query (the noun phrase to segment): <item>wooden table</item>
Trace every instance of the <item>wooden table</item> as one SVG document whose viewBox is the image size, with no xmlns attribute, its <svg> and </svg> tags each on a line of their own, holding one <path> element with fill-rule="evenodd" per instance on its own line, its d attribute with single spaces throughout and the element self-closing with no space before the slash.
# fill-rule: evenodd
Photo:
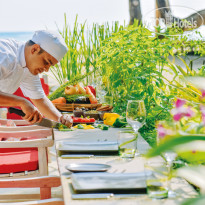
<svg viewBox="0 0 205 205">
<path fill-rule="evenodd" d="M 172 189 L 179 193 L 179 197 L 175 199 L 169 199 L 153 200 L 149 198 L 146 194 L 137 196 L 132 198 L 127 198 L 125 199 L 112 197 L 109 199 L 92 199 L 80 200 L 72 199 L 72 190 L 71 186 L 70 173 L 65 168 L 66 165 L 70 163 L 105 163 L 110 165 L 113 167 L 107 172 L 112 172 L 119 173 L 126 172 L 130 173 L 143 171 L 144 167 L 144 163 L 145 159 L 142 157 L 136 157 L 132 160 L 128 162 L 120 160 L 118 156 L 98 157 L 71 159 L 62 159 L 59 155 L 57 160 L 59 168 L 63 190 L 63 194 L 65 205 L 119 205 L 124 204 L 128 205 L 145 204 L 163 204 L 172 205 L 178 204 L 186 198 L 190 198 L 196 196 L 197 194 L 193 188 L 184 180 L 180 178 L 174 178 L 171 183 Z M 111 141 L 117 141 L 117 133 L 121 130 L 116 128 L 112 128 L 107 131 L 103 131 L 99 129 L 89 130 L 79 130 L 67 132 L 54 131 L 55 137 L 56 147 L 57 153 L 60 142 L 64 140 L 72 142 L 88 142 Z M 138 149 L 141 154 L 146 153 L 147 149 L 149 149 L 149 146 L 145 140 L 140 136 L 138 138 Z"/>
</svg>

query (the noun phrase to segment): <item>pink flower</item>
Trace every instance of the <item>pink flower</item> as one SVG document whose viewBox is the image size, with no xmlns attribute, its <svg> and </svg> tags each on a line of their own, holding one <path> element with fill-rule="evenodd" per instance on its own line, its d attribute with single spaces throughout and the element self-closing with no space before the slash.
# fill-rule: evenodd
<svg viewBox="0 0 205 205">
<path fill-rule="evenodd" d="M 162 126 L 164 125 L 158 124 L 157 129 L 159 139 L 160 138 L 164 138 L 162 137 L 166 136 L 166 129 Z"/>
<path fill-rule="evenodd" d="M 204 98 L 205 96 L 205 90 L 201 90 L 202 94 L 202 98 Z"/>
<path fill-rule="evenodd" d="M 200 104 L 200 109 L 203 123 L 205 126 L 205 106 L 201 105 Z"/>
<path fill-rule="evenodd" d="M 157 131 L 159 139 L 161 139 L 165 137 L 166 136 L 174 134 L 173 133 L 173 131 L 169 129 L 166 129 L 163 125 L 159 123 L 157 126 Z"/>
<path fill-rule="evenodd" d="M 186 105 L 186 101 L 178 98 L 175 103 L 176 108 L 179 108 L 182 107 L 185 103 Z"/>
<path fill-rule="evenodd" d="M 176 114 L 173 116 L 174 121 L 180 121 L 180 119 L 184 116 L 180 113 Z"/>
<path fill-rule="evenodd" d="M 182 120 L 180 119 L 184 117 L 184 116 L 189 117 L 193 117 L 195 114 L 193 110 L 192 111 L 191 107 L 187 107 L 181 106 L 182 107 L 175 108 L 171 110 L 172 116 L 173 114 L 173 119 L 176 121 Z"/>
</svg>

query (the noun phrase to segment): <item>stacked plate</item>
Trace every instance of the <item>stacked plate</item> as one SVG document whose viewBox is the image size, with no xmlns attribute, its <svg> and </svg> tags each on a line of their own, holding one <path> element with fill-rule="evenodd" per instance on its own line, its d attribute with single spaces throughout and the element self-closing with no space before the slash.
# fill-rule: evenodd
<svg viewBox="0 0 205 205">
<path fill-rule="evenodd" d="M 89 143 L 83 142 L 75 142 L 77 143 L 67 142 L 63 141 L 59 150 L 60 151 L 68 153 L 101 153 L 99 154 L 106 153 L 110 153 L 115 154 L 113 153 L 118 153 L 118 146 L 117 142 L 94 142 L 96 143 L 90 142 Z"/>
<path fill-rule="evenodd" d="M 75 192 L 80 193 L 104 192 L 121 193 L 145 193 L 146 191 L 145 174 L 144 172 L 134 173 L 117 173 L 93 172 L 91 173 L 73 173 L 71 177 L 72 181 L 72 185 Z"/>
</svg>

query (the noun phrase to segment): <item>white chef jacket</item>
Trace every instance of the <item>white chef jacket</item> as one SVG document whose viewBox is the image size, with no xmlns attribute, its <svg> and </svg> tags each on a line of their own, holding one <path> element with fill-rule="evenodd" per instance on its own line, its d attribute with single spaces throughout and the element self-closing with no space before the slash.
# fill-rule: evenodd
<svg viewBox="0 0 205 205">
<path fill-rule="evenodd" d="M 12 39 L 0 39 L 0 91 L 7 93 L 12 94 L 20 87 L 24 95 L 32 99 L 39 99 L 45 97 L 45 94 L 41 85 L 40 79 L 38 75 L 34 75 L 30 72 L 26 66 L 25 55 L 24 56 L 25 43 L 21 43 L 16 41 Z"/>
</svg>

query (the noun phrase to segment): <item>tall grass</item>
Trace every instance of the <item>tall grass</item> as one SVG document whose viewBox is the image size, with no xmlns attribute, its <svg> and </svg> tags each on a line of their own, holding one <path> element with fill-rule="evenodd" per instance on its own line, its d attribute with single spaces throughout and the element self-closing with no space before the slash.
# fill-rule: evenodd
<svg viewBox="0 0 205 205">
<path fill-rule="evenodd" d="M 60 62 L 60 63 L 51 68 L 51 71 L 58 82 L 60 86 L 65 84 L 69 84 L 69 80 L 71 82 L 79 76 L 84 76 L 84 78 L 79 78 L 82 82 L 83 80 L 85 85 L 91 83 L 95 76 L 97 70 L 96 63 L 96 59 L 101 53 L 100 49 L 102 45 L 102 41 L 108 38 L 113 34 L 124 29 L 124 27 L 117 22 L 114 22 L 111 26 L 107 23 L 101 25 L 97 24 L 93 24 L 90 29 L 85 21 L 82 25 L 78 23 L 78 16 L 76 16 L 75 22 L 73 28 L 70 27 L 67 20 L 66 15 L 64 15 L 64 27 L 61 31 L 58 27 L 58 32 L 62 35 L 68 48 L 68 52 L 67 53 Z M 53 95 L 56 97 L 55 92 Z M 59 93 L 59 90 L 55 91 Z"/>
<path fill-rule="evenodd" d="M 90 30 L 86 23 L 80 24 L 78 22 L 78 15 L 76 17 L 74 25 L 72 29 L 67 22 L 66 14 L 64 18 L 65 23 L 62 31 L 58 28 L 59 32 L 65 40 L 66 44 L 68 48 L 68 52 L 67 53 L 58 65 L 54 66 L 51 70 L 56 79 L 59 83 L 61 85 L 75 77 L 76 75 L 89 73 L 91 71 L 96 68 L 96 58 L 100 53 L 101 42 L 105 39 L 111 36 L 112 33 L 123 29 L 123 26 L 119 26 L 119 22 L 115 22 L 111 27 L 107 22 L 103 25 L 94 24 Z"/>
</svg>

